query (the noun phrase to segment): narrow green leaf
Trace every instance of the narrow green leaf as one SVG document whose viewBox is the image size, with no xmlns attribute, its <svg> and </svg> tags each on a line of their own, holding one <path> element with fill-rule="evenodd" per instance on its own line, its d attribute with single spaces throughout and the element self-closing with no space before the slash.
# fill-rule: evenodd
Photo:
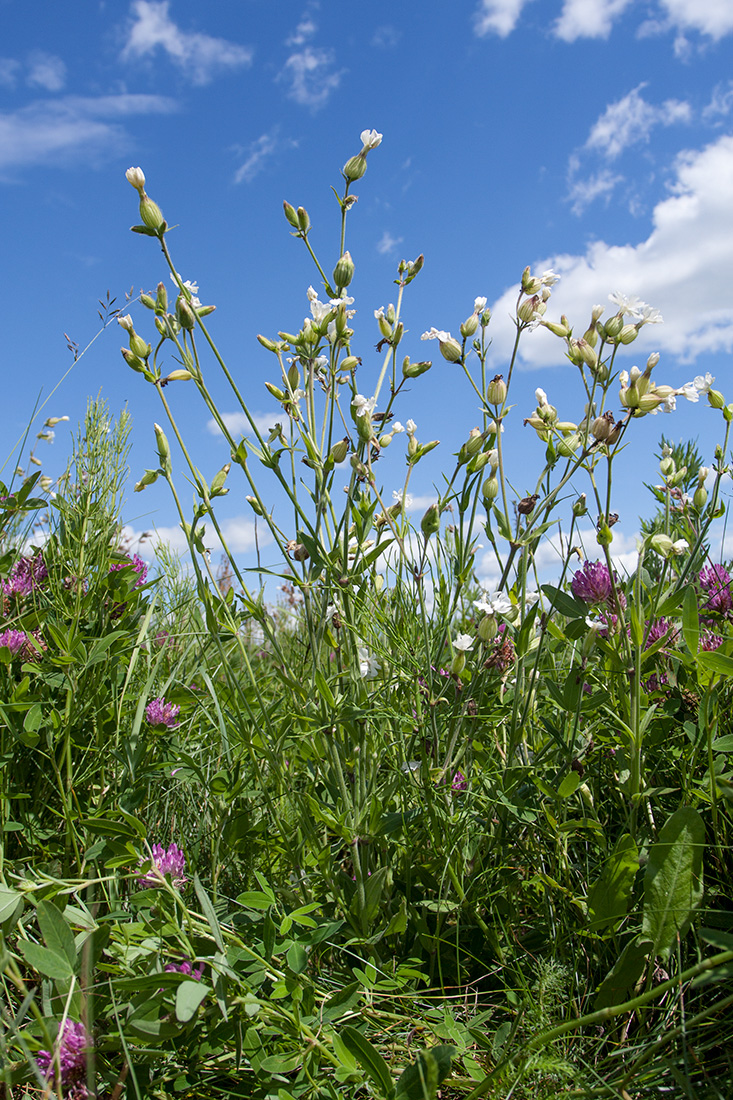
<svg viewBox="0 0 733 1100">
<path fill-rule="evenodd" d="M 650 851 L 644 879 L 644 907 L 642 933 L 654 943 L 654 954 L 666 958 L 672 949 L 678 935 L 682 936 L 689 927 L 695 910 L 702 899 L 702 860 L 705 836 L 704 824 L 698 812 L 690 807 L 680 807 L 667 821 L 659 833 L 659 838 Z"/>
<path fill-rule="evenodd" d="M 652 941 L 642 936 L 637 936 L 628 944 L 599 988 L 593 1007 L 595 1011 L 615 1005 L 624 1003 L 630 990 L 634 987 L 641 976 L 653 945 Z"/>
<path fill-rule="evenodd" d="M 212 904 L 201 883 L 198 875 L 194 875 L 193 884 L 198 899 L 201 906 L 202 912 L 210 927 L 215 941 L 221 952 L 225 954 L 226 950 L 219 923 Z"/>
<path fill-rule="evenodd" d="M 346 1026 L 341 1029 L 341 1037 L 349 1050 L 361 1066 L 364 1071 L 379 1089 L 383 1100 L 389 1100 L 394 1094 L 394 1087 L 388 1065 L 375 1047 L 357 1030 L 350 1026 Z"/>
<path fill-rule="evenodd" d="M 456 1049 L 450 1045 L 444 1044 L 432 1048 L 420 1051 L 415 1062 L 404 1070 L 397 1082 L 394 1100 L 434 1100 L 441 1084 L 451 1071 L 452 1059 Z"/>
<path fill-rule="evenodd" d="M 683 606 L 682 619 L 682 631 L 685 642 L 691 654 L 697 655 L 699 648 L 700 633 L 699 618 L 697 603 L 697 594 L 694 587 L 691 585 L 686 588 Z"/>
</svg>

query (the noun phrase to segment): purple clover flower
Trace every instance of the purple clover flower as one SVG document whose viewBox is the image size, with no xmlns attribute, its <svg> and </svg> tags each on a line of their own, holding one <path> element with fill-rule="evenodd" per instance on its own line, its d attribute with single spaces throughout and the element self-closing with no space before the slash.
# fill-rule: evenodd
<svg viewBox="0 0 733 1100">
<path fill-rule="evenodd" d="M 204 963 L 194 968 L 190 960 L 185 959 L 178 963 L 172 962 L 168 963 L 164 968 L 164 972 L 177 972 L 198 981 L 202 978 L 204 970 Z"/>
<path fill-rule="evenodd" d="M 150 870 L 139 875 L 139 885 L 144 888 L 160 886 L 162 880 L 166 874 L 170 875 L 172 884 L 179 889 L 188 881 L 184 873 L 186 864 L 185 856 L 175 843 L 171 843 L 168 849 L 159 844 L 153 845 L 151 849 L 152 856 Z"/>
<path fill-rule="evenodd" d="M 86 1085 L 86 1052 L 94 1045 L 83 1024 L 72 1021 L 66 1018 L 57 1036 L 58 1058 L 52 1052 L 41 1050 L 36 1056 L 37 1065 L 52 1088 L 57 1089 L 59 1084 L 63 1087 L 64 1100 L 87 1100 L 89 1094 Z M 56 1080 L 57 1071 L 60 1071 L 60 1082 Z"/>
<path fill-rule="evenodd" d="M 699 583 L 704 596 L 704 610 L 724 614 L 731 610 L 732 604 L 730 587 L 731 579 L 730 575 L 722 564 L 713 564 L 702 569 L 699 574 Z"/>
<path fill-rule="evenodd" d="M 468 782 L 463 773 L 459 770 L 457 770 L 454 775 L 452 780 L 451 787 L 452 791 L 457 793 L 464 792 L 468 787 Z"/>
<path fill-rule="evenodd" d="M 657 642 L 665 638 L 668 643 L 673 645 L 676 641 L 679 634 L 674 626 L 663 617 L 650 623 L 648 619 L 645 624 L 645 630 L 648 630 L 648 634 L 645 649 L 649 649 Z"/>
<path fill-rule="evenodd" d="M 180 706 L 165 702 L 164 698 L 155 698 L 145 708 L 146 717 L 149 723 L 154 726 L 163 725 L 169 728 L 172 728 L 178 725 L 177 719 L 180 712 Z"/>
<path fill-rule="evenodd" d="M 31 557 L 22 557 L 15 564 L 7 581 L 3 581 L 2 588 L 6 595 L 21 598 L 30 594 L 35 588 L 39 587 L 48 576 L 48 571 L 41 552 Z"/>
<path fill-rule="evenodd" d="M 585 561 L 582 568 L 576 571 L 571 582 L 571 590 L 574 596 L 589 605 L 604 604 L 610 603 L 613 593 L 611 576 L 606 565 L 600 561 L 593 562 Z"/>
<path fill-rule="evenodd" d="M 715 634 L 710 630 L 703 630 L 700 635 L 700 646 L 703 651 L 713 651 L 720 647 L 723 643 L 724 639 L 720 636 Z"/>
<path fill-rule="evenodd" d="M 9 629 L 0 634 L 0 646 L 6 646 L 10 651 L 12 656 L 16 658 L 27 643 L 27 634 L 23 631 Z"/>
</svg>

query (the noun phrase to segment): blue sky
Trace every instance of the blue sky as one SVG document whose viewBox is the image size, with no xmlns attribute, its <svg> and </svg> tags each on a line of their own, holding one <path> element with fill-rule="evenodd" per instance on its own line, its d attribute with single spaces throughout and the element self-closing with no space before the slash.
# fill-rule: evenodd
<svg viewBox="0 0 733 1100">
<path fill-rule="evenodd" d="M 419 335 L 431 326 L 455 332 L 481 294 L 493 308 L 492 365 L 505 370 L 517 282 L 525 265 L 559 272 L 547 316 L 568 315 L 580 335 L 594 306 L 614 291 L 637 295 L 661 311 L 665 324 L 645 327 L 622 365 L 629 367 L 659 350 L 655 379 L 677 386 L 708 370 L 731 401 L 729 358 L 733 341 L 733 7 L 729 0 L 412 0 L 357 3 L 223 0 L 207 7 L 184 0 L 28 5 L 17 0 L 0 0 L 0 217 L 2 221 L 6 454 L 21 433 L 38 394 L 45 399 L 71 364 L 64 332 L 83 348 L 98 330 L 97 299 L 152 290 L 165 273 L 155 242 L 128 233 L 138 214 L 124 169 L 139 164 L 170 223 L 181 226 L 168 238 L 182 276 L 199 282 L 201 301 L 218 305 L 211 328 L 253 410 L 274 422 L 278 412 L 262 383 L 279 379 L 255 335 L 300 328 L 316 272 L 282 217 L 282 199 L 309 209 L 315 246 L 329 271 L 337 257 L 338 212 L 330 188 L 367 127 L 385 135 L 358 187 L 347 241 L 357 266 L 352 287 L 363 393 L 379 371 L 375 309 L 393 300 L 396 263 L 425 253 L 425 268 L 405 293 L 405 351 L 415 360 L 433 352 L 434 369 L 415 383 L 396 415 L 417 421 L 420 439 L 440 438 L 434 461 L 413 484 L 418 507 L 479 417 L 467 386 Z M 115 323 L 103 333 L 65 379 L 42 415 L 82 417 L 87 395 L 103 394 L 114 412 L 127 403 L 134 418 L 132 477 L 154 463 L 153 421 L 162 418 L 155 392 L 127 369 L 118 351 L 124 334 Z M 564 419 L 578 419 L 583 409 L 578 380 L 557 339 L 538 329 L 527 338 L 506 435 L 513 484 L 531 489 L 545 449 L 520 421 L 534 409 L 534 389 L 542 386 Z M 674 438 L 697 436 L 708 461 L 721 424 L 711 409 L 679 400 L 676 413 L 638 421 L 625 463 L 616 543 L 619 553 L 633 549 L 638 513 L 647 509 L 641 482 L 658 480 L 651 453 L 662 431 Z M 166 391 L 208 477 L 228 458 L 190 387 L 182 384 Z M 175 538 L 175 517 L 164 486 L 129 498 L 126 513 L 132 531 L 159 529 Z M 236 550 L 251 556 L 253 531 L 243 485 L 234 482 L 223 511 Z M 48 474 L 58 474 L 68 451 L 70 425 L 61 424 L 52 447 L 38 450 Z M 402 475 L 397 459 L 384 473 L 387 495 Z M 151 317 L 139 304 L 129 310 L 143 334 Z M 221 386 L 222 409 L 235 408 Z"/>
</svg>

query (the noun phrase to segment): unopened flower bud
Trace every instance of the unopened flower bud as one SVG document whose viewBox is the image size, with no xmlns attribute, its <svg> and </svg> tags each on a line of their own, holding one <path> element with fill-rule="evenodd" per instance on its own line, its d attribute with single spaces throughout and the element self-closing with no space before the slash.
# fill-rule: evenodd
<svg viewBox="0 0 733 1100">
<path fill-rule="evenodd" d="M 258 341 L 265 349 L 275 353 L 278 351 L 278 346 L 275 342 L 268 338 L 258 333 L 257 338 Z"/>
<path fill-rule="evenodd" d="M 708 494 L 707 490 L 701 483 L 693 494 L 693 504 L 696 509 L 702 510 L 707 502 Z"/>
<path fill-rule="evenodd" d="M 673 458 L 670 456 L 666 456 L 661 459 L 659 468 L 661 473 L 664 477 L 672 476 L 676 471 L 676 465 Z"/>
<path fill-rule="evenodd" d="M 710 406 L 716 409 L 722 409 L 726 403 L 721 392 L 713 389 L 708 390 L 708 399 Z"/>
<path fill-rule="evenodd" d="M 635 325 L 624 325 L 621 330 L 617 338 L 617 342 L 627 346 L 636 339 L 638 335 L 638 331 Z"/>
<path fill-rule="evenodd" d="M 608 412 L 596 418 L 593 422 L 591 428 L 591 433 L 598 442 L 607 442 L 615 433 L 615 426 L 613 414 Z"/>
<path fill-rule="evenodd" d="M 120 348 L 121 352 L 128 366 L 137 372 L 142 373 L 145 369 L 145 364 L 136 356 L 126 348 Z"/>
<path fill-rule="evenodd" d="M 491 503 L 497 498 L 499 491 L 499 483 L 497 478 L 493 475 L 484 481 L 482 488 L 482 494 L 485 500 Z"/>
<path fill-rule="evenodd" d="M 613 533 L 608 523 L 602 522 L 597 529 L 596 538 L 597 545 L 606 546 L 610 545 L 613 541 Z"/>
<path fill-rule="evenodd" d="M 155 299 L 154 299 L 149 295 L 141 293 L 140 298 L 141 303 L 147 308 L 153 310 L 155 309 L 156 305 Z"/>
<path fill-rule="evenodd" d="M 469 474 L 473 474 L 479 472 L 485 468 L 490 462 L 491 451 L 482 451 L 471 458 L 467 468 Z"/>
<path fill-rule="evenodd" d="M 564 457 L 569 458 L 574 455 L 581 443 L 579 435 L 575 433 L 559 440 L 556 446 L 558 454 Z"/>
<path fill-rule="evenodd" d="M 609 320 L 604 323 L 604 329 L 607 339 L 616 340 L 624 327 L 623 316 L 620 312 L 609 319 Z"/>
<path fill-rule="evenodd" d="M 537 294 L 523 300 L 517 308 L 517 315 L 519 320 L 524 323 L 529 323 L 535 318 L 535 314 L 539 312 L 539 308 L 541 301 Z"/>
<path fill-rule="evenodd" d="M 569 336 L 571 331 L 570 327 L 562 323 L 547 321 L 543 319 L 541 323 L 546 328 L 558 337 L 565 338 Z"/>
<path fill-rule="evenodd" d="M 157 232 L 158 232 L 166 225 L 165 220 L 158 205 L 142 191 L 139 206 L 141 220 L 146 227 Z"/>
<path fill-rule="evenodd" d="M 283 208 L 285 216 L 291 226 L 297 230 L 300 229 L 298 218 L 295 208 L 291 204 L 284 200 L 283 204 Z"/>
<path fill-rule="evenodd" d="M 161 466 L 165 472 L 170 472 L 170 447 L 163 429 L 157 423 L 153 423 Z"/>
<path fill-rule="evenodd" d="M 576 341 L 576 349 L 582 360 L 585 363 L 592 369 L 598 364 L 598 356 L 595 350 L 586 339 L 582 338 Z"/>
<path fill-rule="evenodd" d="M 498 406 L 503 405 L 507 395 L 507 387 L 502 375 L 497 374 L 487 385 L 486 394 L 486 399 L 488 404 Z"/>
<path fill-rule="evenodd" d="M 407 355 L 403 361 L 402 369 L 403 377 L 411 379 L 416 378 L 430 369 L 432 365 L 432 361 L 425 361 L 412 363 Z"/>
<path fill-rule="evenodd" d="M 343 177 L 349 182 L 354 182 L 362 178 L 366 172 L 367 164 L 366 157 L 360 153 L 347 161 L 342 170 Z"/>
<path fill-rule="evenodd" d="M 477 631 L 478 636 L 482 642 L 487 643 L 491 642 L 498 635 L 498 625 L 496 616 L 486 614 L 479 623 Z"/>
<path fill-rule="evenodd" d="M 638 415 L 643 415 L 652 412 L 656 409 L 663 403 L 663 399 L 655 392 L 649 392 L 640 396 L 636 407 Z"/>
<path fill-rule="evenodd" d="M 479 322 L 478 314 L 474 313 L 461 324 L 460 329 L 461 336 L 464 338 L 469 338 L 475 334 L 478 328 Z"/>
<path fill-rule="evenodd" d="M 333 280 L 336 287 L 341 288 L 348 287 L 354 276 L 355 266 L 349 251 L 346 251 L 340 258 L 336 265 L 333 274 Z"/>
<path fill-rule="evenodd" d="M 196 319 L 194 312 L 189 303 L 180 295 L 176 302 L 176 315 L 179 323 L 184 330 L 191 331 L 195 327 Z"/>
<path fill-rule="evenodd" d="M 306 235 L 310 229 L 311 225 L 310 219 L 307 212 L 304 207 L 300 206 L 297 210 L 297 214 L 298 226 L 302 234 Z"/>
<path fill-rule="evenodd" d="M 523 292 L 528 295 L 534 295 L 541 289 L 542 283 L 540 279 L 532 275 L 528 265 L 523 272 L 521 280 L 521 287 Z"/>
<path fill-rule="evenodd" d="M 283 391 L 269 382 L 265 382 L 265 385 L 269 392 L 279 401 L 283 401 L 286 395 Z"/>
<path fill-rule="evenodd" d="M 348 438 L 344 438 L 333 445 L 330 452 L 330 456 L 333 460 L 334 464 L 338 465 L 346 459 L 349 445 Z"/>
<path fill-rule="evenodd" d="M 585 516 L 587 513 L 586 496 L 583 492 L 578 498 L 573 505 L 573 514 L 579 518 Z"/>
<path fill-rule="evenodd" d="M 190 380 L 194 377 L 192 373 L 185 369 L 176 369 L 167 375 L 163 381 L 167 382 L 176 381 L 186 381 Z"/>
<path fill-rule="evenodd" d="M 451 336 L 444 340 L 439 340 L 439 345 L 441 353 L 448 362 L 458 362 L 462 357 L 461 345 Z"/>
<path fill-rule="evenodd" d="M 440 511 L 437 502 L 429 506 L 421 520 L 421 530 L 423 535 L 426 540 L 439 531 L 440 527 Z"/>
</svg>

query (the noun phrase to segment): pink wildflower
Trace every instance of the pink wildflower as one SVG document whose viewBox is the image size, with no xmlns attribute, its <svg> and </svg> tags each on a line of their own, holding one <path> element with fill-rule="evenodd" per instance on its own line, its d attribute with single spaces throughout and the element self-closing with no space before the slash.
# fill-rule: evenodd
<svg viewBox="0 0 733 1100">
<path fill-rule="evenodd" d="M 180 712 L 180 706 L 165 702 L 164 698 L 156 698 L 149 703 L 145 709 L 146 717 L 149 723 L 154 726 L 163 725 L 172 728 L 178 725 L 177 719 Z"/>
<path fill-rule="evenodd" d="M 151 849 L 152 857 L 150 870 L 139 875 L 139 882 L 142 887 L 155 887 L 160 885 L 162 880 L 166 874 L 170 875 L 172 884 L 178 889 L 188 881 L 184 873 L 186 864 L 184 853 L 172 842 L 168 849 L 159 844 L 153 845 Z"/>
<path fill-rule="evenodd" d="M 64 1100 L 86 1100 L 89 1094 L 86 1085 L 86 1052 L 94 1045 L 83 1024 L 71 1021 L 67 1018 L 59 1031 L 57 1038 L 58 1057 L 52 1052 L 41 1050 L 36 1056 L 37 1064 L 50 1086 L 57 1090 L 59 1083 L 63 1089 Z M 60 1071 L 60 1081 L 57 1081 L 57 1071 Z"/>
</svg>

